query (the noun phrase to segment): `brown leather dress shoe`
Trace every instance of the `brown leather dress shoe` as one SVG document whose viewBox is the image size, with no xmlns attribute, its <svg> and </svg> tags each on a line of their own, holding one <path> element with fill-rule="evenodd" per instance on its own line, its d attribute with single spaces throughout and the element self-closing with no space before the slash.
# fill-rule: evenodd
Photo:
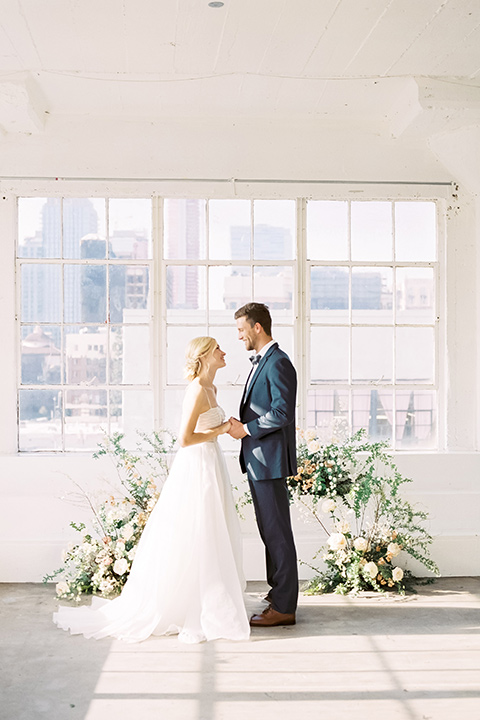
<svg viewBox="0 0 480 720">
<path fill-rule="evenodd" d="M 268 627 L 292 625 L 296 624 L 295 613 L 281 613 L 275 610 L 270 606 L 261 613 L 261 614 L 252 616 L 250 620 L 250 625 L 253 627 Z"/>
</svg>

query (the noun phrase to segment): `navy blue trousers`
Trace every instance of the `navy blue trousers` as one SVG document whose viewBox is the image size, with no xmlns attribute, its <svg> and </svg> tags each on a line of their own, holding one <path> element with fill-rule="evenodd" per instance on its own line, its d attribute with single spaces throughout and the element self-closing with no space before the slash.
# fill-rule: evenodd
<svg viewBox="0 0 480 720">
<path fill-rule="evenodd" d="M 289 500 L 285 479 L 261 480 L 255 481 L 248 479 L 251 492 L 260 535 L 265 546 L 267 579 L 270 588 L 271 606 L 280 613 L 295 613 L 298 599 L 298 575 L 297 558 L 291 524 Z"/>
</svg>

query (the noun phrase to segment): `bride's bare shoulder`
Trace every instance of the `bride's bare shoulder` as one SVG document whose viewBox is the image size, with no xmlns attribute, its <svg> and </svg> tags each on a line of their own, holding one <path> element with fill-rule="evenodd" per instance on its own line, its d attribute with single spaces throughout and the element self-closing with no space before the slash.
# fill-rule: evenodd
<svg viewBox="0 0 480 720">
<path fill-rule="evenodd" d="M 190 382 L 187 386 L 185 390 L 185 394 L 184 396 L 186 400 L 193 401 L 200 396 L 203 391 L 201 386 L 196 378 Z"/>
<path fill-rule="evenodd" d="M 185 391 L 184 400 L 184 408 L 194 408 L 202 410 L 203 406 L 207 404 L 207 400 L 205 396 L 205 390 L 198 380 L 197 378 L 190 382 Z"/>
</svg>

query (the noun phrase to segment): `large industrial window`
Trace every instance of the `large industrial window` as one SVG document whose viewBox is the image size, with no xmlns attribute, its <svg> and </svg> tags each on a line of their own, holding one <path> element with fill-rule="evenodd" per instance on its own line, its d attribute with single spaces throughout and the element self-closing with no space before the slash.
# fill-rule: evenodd
<svg viewBox="0 0 480 720">
<path fill-rule="evenodd" d="M 151 200 L 126 199 L 18 198 L 18 225 L 17 274 L 19 293 L 20 346 L 18 414 L 20 450 L 81 450 L 94 448 L 105 432 L 152 428 L 153 420 L 152 390 L 150 384 L 150 312 L 152 245 L 152 213 Z"/>
<path fill-rule="evenodd" d="M 315 427 L 326 440 L 364 426 L 372 438 L 387 438 L 399 449 L 434 447 L 437 443 L 438 321 L 436 290 L 438 281 L 436 204 L 431 201 L 370 201 L 279 199 L 180 199 L 18 198 L 17 266 L 19 319 L 19 450 L 92 450 L 105 432 L 122 431 L 134 443 L 136 430 L 178 426 L 185 382 L 182 371 L 185 346 L 190 338 L 203 334 L 214 335 L 227 353 L 227 367 L 217 375 L 221 404 L 234 415 L 248 370 L 247 354 L 237 337 L 233 315 L 237 307 L 252 299 L 269 304 L 274 322 L 274 336 L 296 364 L 299 374 L 298 422 L 301 426 Z M 236 448 L 236 442 L 221 438 L 227 447 Z"/>
<path fill-rule="evenodd" d="M 372 438 L 388 439 L 397 448 L 431 447 L 437 444 L 436 411 L 436 334 L 437 227 L 435 203 L 422 201 L 311 201 L 307 207 L 307 282 L 309 286 L 309 320 L 307 425 L 322 428 L 327 435 L 365 427 Z"/>
</svg>

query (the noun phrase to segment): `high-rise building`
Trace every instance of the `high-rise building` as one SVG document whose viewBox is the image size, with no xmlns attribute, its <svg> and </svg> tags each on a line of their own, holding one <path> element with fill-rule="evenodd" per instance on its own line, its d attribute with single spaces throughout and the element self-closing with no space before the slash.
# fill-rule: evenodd
<svg viewBox="0 0 480 720">
<path fill-rule="evenodd" d="M 165 234 L 167 246 L 167 256 L 176 259 L 198 259 L 200 255 L 200 226 L 202 213 L 201 208 L 205 201 L 196 199 L 170 199 L 166 205 L 165 220 Z M 194 266 L 184 266 L 180 267 L 170 266 L 167 279 L 167 307 L 179 309 L 197 309 L 199 304 L 199 283 L 198 268 Z"/>
</svg>

